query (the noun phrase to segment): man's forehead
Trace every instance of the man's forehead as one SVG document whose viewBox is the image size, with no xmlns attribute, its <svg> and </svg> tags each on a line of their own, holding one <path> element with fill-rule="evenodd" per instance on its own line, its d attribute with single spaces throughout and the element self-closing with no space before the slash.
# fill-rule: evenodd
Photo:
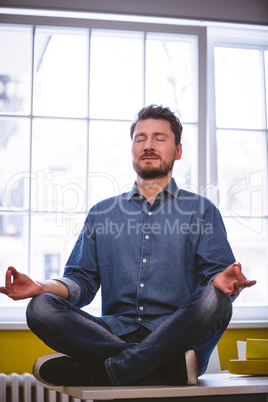
<svg viewBox="0 0 268 402">
<path fill-rule="evenodd" d="M 148 119 L 144 120 L 141 120 L 137 122 L 134 132 L 134 136 L 140 133 L 173 133 L 171 129 L 171 127 L 169 121 L 162 119 Z"/>
</svg>

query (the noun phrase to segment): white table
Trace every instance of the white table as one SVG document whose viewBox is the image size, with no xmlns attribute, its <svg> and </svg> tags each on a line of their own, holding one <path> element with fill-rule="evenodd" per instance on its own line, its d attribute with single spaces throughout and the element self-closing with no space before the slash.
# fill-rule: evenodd
<svg viewBox="0 0 268 402">
<path fill-rule="evenodd" d="M 253 376 L 232 375 L 228 373 L 221 373 L 217 374 L 205 374 L 199 378 L 197 386 L 149 386 L 87 387 L 55 387 L 43 385 L 48 388 L 56 391 L 85 401 L 112 400 L 116 399 L 121 400 L 142 399 L 146 400 L 158 398 L 165 400 L 168 398 L 176 398 L 179 402 L 188 401 L 186 402 L 199 401 L 221 401 L 268 402 L 268 376 L 252 377 Z"/>
</svg>

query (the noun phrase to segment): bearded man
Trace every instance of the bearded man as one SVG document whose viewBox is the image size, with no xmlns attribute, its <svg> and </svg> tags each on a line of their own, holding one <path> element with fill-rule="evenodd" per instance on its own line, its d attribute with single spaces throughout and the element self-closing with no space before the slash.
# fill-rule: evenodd
<svg viewBox="0 0 268 402">
<path fill-rule="evenodd" d="M 50 347 L 58 352 L 40 357 L 35 363 L 33 373 L 39 381 L 55 385 L 113 385 L 150 384 L 193 385 L 205 371 L 211 354 L 229 323 L 232 313 L 232 302 L 244 288 L 254 285 L 255 281 L 248 281 L 241 271 L 241 264 L 236 262 L 226 236 L 225 228 L 219 211 L 212 202 L 201 196 L 178 188 L 172 176 L 174 162 L 180 159 L 182 154 L 181 134 L 183 129 L 178 118 L 166 107 L 151 105 L 141 109 L 131 127 L 133 166 L 138 176 L 131 191 L 102 201 L 91 208 L 72 252 L 66 264 L 63 277 L 56 280 L 37 282 L 20 273 L 13 267 L 9 267 L 6 274 L 6 284 L 0 291 L 13 299 L 32 298 L 27 309 L 27 322 L 31 330 Z M 102 317 L 93 316 L 80 309 L 92 301 L 100 286 L 102 293 Z"/>
</svg>

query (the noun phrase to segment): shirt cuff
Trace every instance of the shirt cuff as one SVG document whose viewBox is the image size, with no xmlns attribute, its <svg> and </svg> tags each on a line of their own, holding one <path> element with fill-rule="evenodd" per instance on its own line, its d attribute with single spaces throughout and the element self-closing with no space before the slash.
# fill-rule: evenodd
<svg viewBox="0 0 268 402">
<path fill-rule="evenodd" d="M 208 283 L 208 285 L 211 285 L 214 280 L 221 272 L 219 272 L 217 273 L 211 277 Z"/>
<path fill-rule="evenodd" d="M 81 292 L 79 285 L 74 281 L 68 278 L 64 277 L 61 278 L 56 280 L 64 284 L 67 288 L 69 293 L 69 297 L 68 301 L 73 304 L 80 298 Z"/>
</svg>

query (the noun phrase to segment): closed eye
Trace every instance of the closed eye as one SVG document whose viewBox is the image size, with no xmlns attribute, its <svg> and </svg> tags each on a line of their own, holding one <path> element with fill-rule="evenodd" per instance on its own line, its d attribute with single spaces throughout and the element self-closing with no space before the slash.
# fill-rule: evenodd
<svg viewBox="0 0 268 402">
<path fill-rule="evenodd" d="M 137 143 L 139 143 L 143 141 L 145 141 L 145 137 L 143 136 L 136 136 L 134 141 Z"/>
<path fill-rule="evenodd" d="M 166 141 L 167 137 L 165 135 L 159 134 L 157 135 L 155 135 L 155 140 L 158 142 L 162 142 Z"/>
</svg>

